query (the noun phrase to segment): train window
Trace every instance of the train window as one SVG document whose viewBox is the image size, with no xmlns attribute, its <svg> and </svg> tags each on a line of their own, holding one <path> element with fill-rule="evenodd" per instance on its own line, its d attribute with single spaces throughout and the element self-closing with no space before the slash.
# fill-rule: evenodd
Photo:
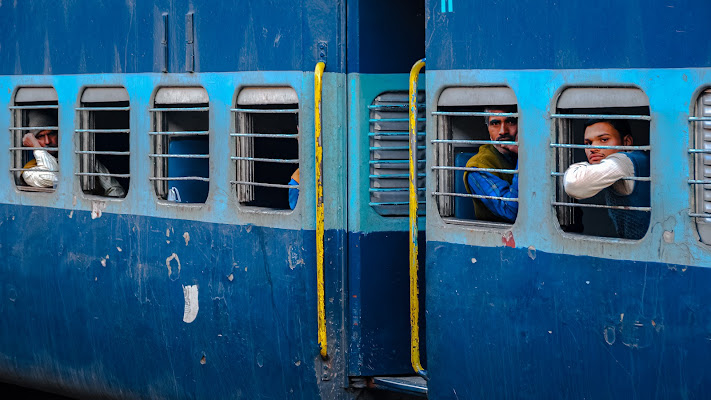
<svg viewBox="0 0 711 400">
<path fill-rule="evenodd" d="M 555 141 L 551 144 L 557 169 L 551 173 L 556 183 L 556 199 L 553 203 L 563 231 L 588 235 L 629 239 L 641 239 L 648 230 L 651 209 L 650 196 L 650 170 L 649 147 L 650 116 L 648 99 L 641 90 L 633 88 L 570 88 L 562 92 L 558 100 L 555 113 L 550 116 L 555 120 Z"/>
<path fill-rule="evenodd" d="M 473 88 L 460 87 L 444 89 L 438 101 L 438 109 L 432 114 L 437 116 L 437 137 L 432 141 L 435 159 L 432 169 L 436 175 L 436 189 L 434 193 L 440 214 L 448 223 L 469 223 L 474 220 L 478 224 L 493 226 L 505 226 L 515 221 L 518 209 L 518 120 L 517 101 L 514 93 L 509 87 L 481 87 Z"/>
<path fill-rule="evenodd" d="M 161 199 L 175 202 L 190 203 L 205 203 L 209 188 L 209 99 L 206 90 L 200 87 L 165 87 L 159 89 L 155 95 L 154 106 L 151 110 L 153 118 L 152 122 L 153 130 L 148 133 L 153 137 L 151 157 L 153 170 L 151 178 L 157 195 Z"/>
<path fill-rule="evenodd" d="M 370 206 L 382 216 L 409 216 L 409 210 L 409 98 L 408 91 L 384 92 L 377 96 L 369 107 L 369 144 L 370 158 L 369 162 Z M 425 110 L 425 93 L 421 91 L 418 94 L 418 114 L 417 118 L 418 146 L 416 154 L 418 176 L 417 180 L 418 202 L 424 204 L 425 200 L 425 169 L 426 163 L 425 140 L 426 108 Z M 418 207 L 418 213 L 424 215 L 424 207 Z"/>
<path fill-rule="evenodd" d="M 13 103 L 10 107 L 12 115 L 11 138 L 11 148 L 12 170 L 17 190 L 28 191 L 50 192 L 55 190 L 59 171 L 58 158 L 58 141 L 59 137 L 58 120 L 58 98 L 55 90 L 51 87 L 24 87 L 17 90 Z"/>
<path fill-rule="evenodd" d="M 697 99 L 693 115 L 690 119 L 692 123 L 692 142 L 690 152 L 693 176 L 689 181 L 693 193 L 692 198 L 693 210 L 690 214 L 695 220 L 700 239 L 704 244 L 711 244 L 711 89 L 706 89 Z"/>
<path fill-rule="evenodd" d="M 233 114 L 234 130 L 231 135 L 234 139 L 235 155 L 231 157 L 235 164 L 235 180 L 231 182 L 235 185 L 238 201 L 243 205 L 276 209 L 293 209 L 297 203 L 300 178 L 299 173 L 299 122 L 298 117 L 299 107 L 297 94 L 292 87 L 249 87 L 241 89 L 236 98 L 235 107 L 231 110 Z"/>
<path fill-rule="evenodd" d="M 82 190 L 85 194 L 89 194 L 106 197 L 121 198 L 125 196 L 129 186 L 130 173 L 129 122 L 129 99 L 127 91 L 123 88 L 88 88 L 83 91 L 77 111 L 79 118 L 79 126 L 76 130 L 79 147 L 77 151 L 79 162 L 79 170 L 76 174 L 79 178 Z"/>
</svg>

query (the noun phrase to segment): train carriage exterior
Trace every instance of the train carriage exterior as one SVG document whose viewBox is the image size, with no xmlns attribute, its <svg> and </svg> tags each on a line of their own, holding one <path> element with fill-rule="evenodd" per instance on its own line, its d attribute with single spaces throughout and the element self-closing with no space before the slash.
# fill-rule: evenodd
<svg viewBox="0 0 711 400">
<path fill-rule="evenodd" d="M 710 381 L 703 362 L 709 357 L 709 279 L 708 148 L 711 54 L 702 16 L 711 11 L 704 2 L 561 3 L 548 0 L 488 2 L 471 0 L 373 1 L 162 1 L 129 2 L 0 1 L 0 131 L 0 166 L 0 236 L 0 380 L 78 397 L 139 398 L 385 399 L 564 398 L 704 398 Z M 628 149 L 650 154 L 650 175 L 631 179 L 651 187 L 650 204 L 632 211 L 649 214 L 649 227 L 638 240 L 615 237 L 605 207 L 568 198 L 561 188 L 562 171 L 583 156 L 581 121 L 589 116 L 630 120 L 636 143 Z M 519 178 L 518 213 L 513 224 L 476 220 L 462 177 L 466 161 L 486 142 L 484 120 L 501 108 L 517 118 L 519 157 L 515 171 Z M 42 125 L 58 130 L 58 181 L 50 188 L 30 188 L 20 176 L 32 157 L 21 139 Z M 104 178 L 115 178 L 125 189 L 124 196 L 102 193 Z M 298 168 L 298 200 L 291 210 L 289 180 Z M 420 249 L 418 259 L 407 254 L 411 244 Z"/>
</svg>

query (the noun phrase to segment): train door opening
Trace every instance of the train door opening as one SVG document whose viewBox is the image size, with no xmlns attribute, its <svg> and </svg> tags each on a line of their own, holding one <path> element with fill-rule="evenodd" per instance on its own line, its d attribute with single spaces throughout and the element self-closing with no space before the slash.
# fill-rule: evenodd
<svg viewBox="0 0 711 400">
<path fill-rule="evenodd" d="M 409 254 L 409 128 L 408 105 L 409 73 L 413 64 L 424 57 L 425 1 L 399 0 L 385 3 L 372 0 L 348 2 L 349 143 L 348 189 L 349 193 L 348 243 L 348 371 L 351 386 L 402 392 L 419 397 L 427 393 L 424 379 L 413 379 L 415 372 L 411 363 Z M 417 193 L 421 230 L 418 239 L 424 244 L 425 178 L 425 128 L 426 112 L 423 74 L 416 97 L 420 107 L 416 119 Z M 420 272 L 421 319 L 424 323 L 424 267 Z M 422 360 L 426 361 L 424 345 L 425 327 L 421 324 Z M 418 257 L 424 266 L 424 245 Z"/>
</svg>

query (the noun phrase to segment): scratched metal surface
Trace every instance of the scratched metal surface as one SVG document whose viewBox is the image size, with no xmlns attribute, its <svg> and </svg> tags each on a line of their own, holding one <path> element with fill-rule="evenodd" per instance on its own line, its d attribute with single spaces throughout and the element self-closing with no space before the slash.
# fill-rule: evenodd
<svg viewBox="0 0 711 400">
<path fill-rule="evenodd" d="M 424 56 L 424 0 L 413 2 L 406 0 L 383 2 L 368 0 L 343 2 L 316 0 L 276 0 L 212 1 L 164 0 L 113 2 L 82 0 L 67 2 L 26 0 L 0 2 L 0 25 L 4 28 L 0 40 L 0 75 L 18 74 L 70 74 L 160 72 L 164 70 L 175 73 L 190 72 L 187 41 L 189 29 L 186 14 L 193 13 L 194 39 L 194 72 L 257 71 L 312 71 L 320 55 L 319 42 L 326 43 L 327 72 L 353 72 L 376 73 L 406 72 L 413 61 Z M 164 24 L 163 14 L 167 14 L 167 30 Z M 346 45 L 349 53 L 346 61 Z M 397 18 L 398 24 L 390 23 Z M 167 64 L 164 53 L 167 49 Z"/>
<path fill-rule="evenodd" d="M 186 14 L 193 12 L 195 72 L 282 70 L 312 71 L 318 57 L 316 43 L 320 40 L 328 41 L 330 61 L 327 72 L 343 70 L 340 21 L 344 13 L 340 3 L 318 0 L 226 1 L 157 0 L 153 1 L 100 2 L 89 0 L 63 2 L 41 1 L 4 1 L 0 6 L 0 22 L 4 33 L 0 41 L 0 74 L 63 74 L 161 72 L 163 67 L 164 14 L 168 13 L 167 36 L 167 72 L 186 72 L 187 33 Z"/>
<path fill-rule="evenodd" d="M 711 371 L 705 367 L 711 354 L 711 312 L 707 306 L 711 301 L 711 271 L 707 268 L 657 262 L 640 262 L 550 253 L 518 247 L 475 247 L 439 242 L 428 242 L 427 297 L 429 396 L 435 399 L 477 398 L 498 399 L 614 399 L 675 398 L 704 399 L 711 388 Z"/>
<path fill-rule="evenodd" d="M 254 398 L 293 399 L 338 398 L 347 394 L 320 384 L 324 373 L 316 340 L 314 231 L 298 231 L 126 215 L 105 214 L 93 220 L 90 212 L 2 204 L 0 208 L 0 234 L 4 262 L 0 263 L 0 368 L 3 380 L 51 389 L 72 395 L 142 398 Z M 342 360 L 339 337 L 342 304 L 340 298 L 339 261 L 327 257 L 327 296 L 334 299 L 326 304 L 333 358 Z M 331 230 L 327 233 L 326 252 L 337 256 L 340 232 Z M 196 286 L 198 303 L 186 304 L 185 287 Z M 327 372 L 339 387 L 338 372 L 341 368 L 335 360 Z"/>
<path fill-rule="evenodd" d="M 711 4 L 704 0 L 670 1 L 662 0 L 600 1 L 578 0 L 530 0 L 516 1 L 464 0 L 426 0 L 427 23 L 426 35 L 428 70 L 473 69 L 557 69 L 580 68 L 674 68 L 711 66 L 711 43 L 707 40 L 707 21 L 702 16 L 711 14 Z"/>
</svg>

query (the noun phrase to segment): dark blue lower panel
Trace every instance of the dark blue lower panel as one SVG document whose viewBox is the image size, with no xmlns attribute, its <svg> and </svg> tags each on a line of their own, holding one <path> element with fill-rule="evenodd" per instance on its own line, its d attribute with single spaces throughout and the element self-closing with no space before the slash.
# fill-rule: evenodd
<svg viewBox="0 0 711 400">
<path fill-rule="evenodd" d="M 313 231 L 294 231 L 111 214 L 92 220 L 88 212 L 5 205 L 0 207 L 0 380 L 76 394 L 150 398 L 204 398 L 319 399 L 322 370 L 318 353 L 316 318 L 315 235 Z M 338 338 L 341 303 L 338 298 L 341 260 L 327 260 L 327 277 L 331 278 L 326 295 L 337 300 L 326 305 L 330 336 Z M 185 303 L 183 287 L 197 284 L 199 311 L 192 323 L 183 322 Z M 328 231 L 326 245 L 327 254 L 342 254 L 343 232 Z M 330 350 L 339 353 L 339 342 L 331 339 Z"/>
<path fill-rule="evenodd" d="M 350 347 L 349 370 L 350 375 L 367 376 L 405 374 L 414 374 L 410 359 L 409 253 L 409 232 L 375 232 L 366 234 L 360 233 L 349 233 L 349 271 Z M 424 273 L 425 249 L 422 245 L 419 250 L 420 265 L 421 331 L 423 361 L 425 356 L 424 339 L 424 299 L 425 294 Z M 425 244 L 425 233 L 420 232 L 419 243 Z"/>
<path fill-rule="evenodd" d="M 428 246 L 427 336 L 431 399 L 670 399 L 674 398 L 697 399 L 707 398 L 711 388 L 711 370 L 707 366 L 711 351 L 711 269 L 646 262 L 635 262 L 553 254 L 510 248 L 485 248 L 430 242 Z"/>
</svg>

